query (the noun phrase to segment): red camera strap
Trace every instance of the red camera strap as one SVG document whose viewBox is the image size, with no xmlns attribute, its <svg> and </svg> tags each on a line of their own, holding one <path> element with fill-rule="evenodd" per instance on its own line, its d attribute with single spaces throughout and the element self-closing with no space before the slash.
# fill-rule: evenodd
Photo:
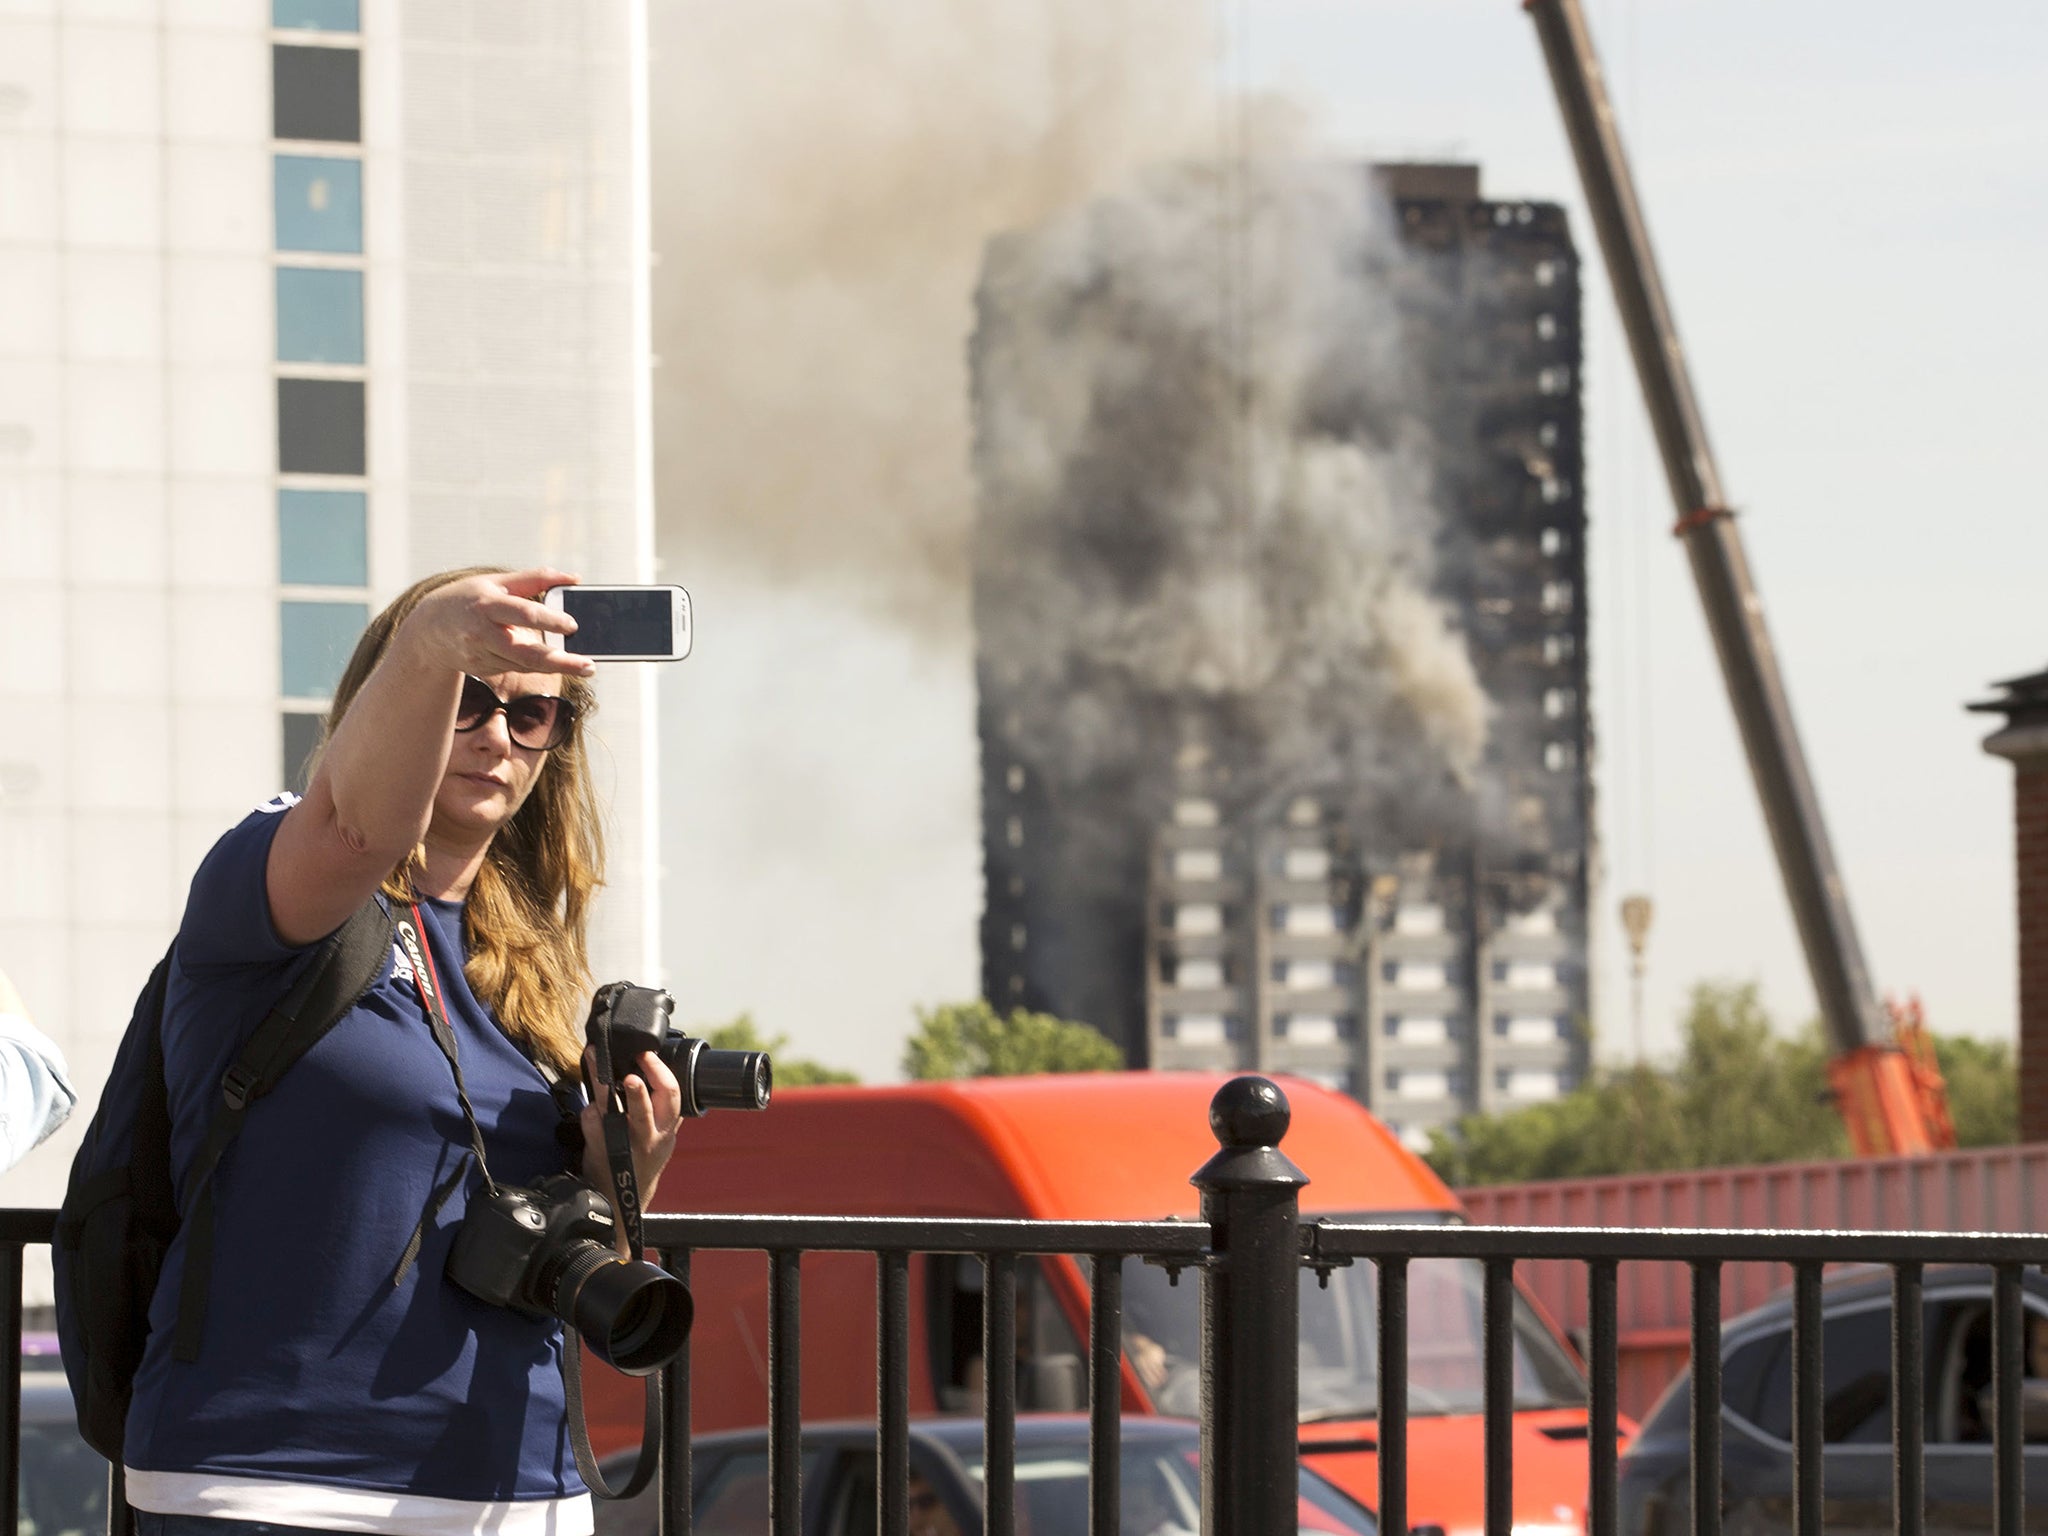
<svg viewBox="0 0 2048 1536">
<path fill-rule="evenodd" d="M 426 943 L 424 924 L 416 902 L 410 903 L 411 921 L 401 915 L 394 925 L 413 972 L 413 979 L 434 1038 L 451 1067 L 458 1097 L 470 1134 L 472 1150 L 487 1189 L 495 1191 L 497 1187 L 488 1170 L 482 1133 L 465 1088 L 455 1034 L 447 1016 L 430 948 Z"/>
</svg>

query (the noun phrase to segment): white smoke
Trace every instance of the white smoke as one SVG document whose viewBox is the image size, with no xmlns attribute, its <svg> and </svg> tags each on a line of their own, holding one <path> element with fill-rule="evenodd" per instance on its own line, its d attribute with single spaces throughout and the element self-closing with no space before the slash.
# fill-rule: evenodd
<svg viewBox="0 0 2048 1536">
<path fill-rule="evenodd" d="M 966 345 L 976 278 L 986 240 L 1122 185 L 1137 166 L 1185 152 L 1205 134 L 1215 112 L 1205 8 L 1173 0 L 810 0 L 657 0 L 652 16 L 656 174 L 657 474 L 664 546 L 694 566 L 837 590 L 887 620 L 963 645 L 971 513 Z"/>
</svg>

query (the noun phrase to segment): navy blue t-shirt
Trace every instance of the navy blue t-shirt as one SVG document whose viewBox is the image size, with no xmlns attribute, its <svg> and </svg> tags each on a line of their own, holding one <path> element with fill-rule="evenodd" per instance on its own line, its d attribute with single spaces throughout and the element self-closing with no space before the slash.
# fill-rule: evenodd
<svg viewBox="0 0 2048 1536">
<path fill-rule="evenodd" d="M 149 1349 L 137 1378 L 125 1445 L 129 1467 L 472 1501 L 558 1499 L 583 1493 L 568 1439 L 558 1362 L 561 1329 L 475 1299 L 444 1276 L 448 1253 L 478 1179 L 473 1169 L 428 1225 L 416 1262 L 392 1285 L 410 1235 L 470 1144 L 449 1063 L 437 1046 L 398 946 L 361 1001 L 250 1108 L 215 1172 L 216 1231 L 200 1359 L 184 1364 L 171 1358 L 185 1253 L 183 1233 L 172 1246 L 152 1309 Z M 178 1199 L 235 1053 L 313 954 L 278 939 L 265 894 L 267 854 L 289 799 L 281 798 L 248 817 L 212 848 L 195 876 L 175 947 L 163 1028 Z M 494 1178 L 520 1186 L 566 1167 L 547 1081 L 471 993 L 464 976 L 460 903 L 421 901 L 425 931 Z"/>
</svg>

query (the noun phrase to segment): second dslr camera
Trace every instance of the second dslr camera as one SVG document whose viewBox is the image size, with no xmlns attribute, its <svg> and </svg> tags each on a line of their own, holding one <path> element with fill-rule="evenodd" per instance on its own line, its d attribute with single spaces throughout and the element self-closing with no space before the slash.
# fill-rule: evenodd
<svg viewBox="0 0 2048 1536">
<path fill-rule="evenodd" d="M 614 1083 L 637 1070 L 641 1055 L 652 1050 L 671 1069 L 681 1086 L 684 1116 L 693 1118 L 713 1109 L 765 1109 L 772 1089 L 772 1065 L 766 1052 L 714 1049 L 702 1039 L 675 1032 L 672 1026 L 673 998 L 665 991 L 618 982 L 602 987 L 595 995 L 586 1033 L 589 1044 L 605 1053 L 609 1080 Z"/>
</svg>

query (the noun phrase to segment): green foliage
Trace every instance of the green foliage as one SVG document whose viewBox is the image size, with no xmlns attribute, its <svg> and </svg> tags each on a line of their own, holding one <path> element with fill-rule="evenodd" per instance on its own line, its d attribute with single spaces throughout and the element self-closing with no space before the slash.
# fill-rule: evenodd
<svg viewBox="0 0 2048 1536">
<path fill-rule="evenodd" d="M 1503 1115 L 1465 1117 L 1448 1133 L 1434 1132 L 1427 1160 L 1453 1186 L 1754 1164 L 1848 1156 L 1847 1134 L 1827 1095 L 1828 1044 L 1817 1022 L 1791 1040 L 1775 1034 L 1752 985 L 1703 984 L 1691 993 L 1680 1060 L 1666 1071 L 1642 1065 L 1605 1073 L 1556 1101 Z M 2007 1145 L 2017 1139 L 2017 1071 L 2009 1045 L 1938 1035 L 1934 1041 L 1959 1146 Z"/>
<path fill-rule="evenodd" d="M 906 1043 L 903 1068 L 912 1079 L 931 1080 L 1044 1073 L 1118 1070 L 1125 1064 L 1120 1048 L 1090 1026 L 1016 1008 L 1003 1018 L 984 1000 L 917 1010 L 918 1028 Z"/>
<path fill-rule="evenodd" d="M 1826 1099 L 1827 1044 L 1817 1025 L 1791 1040 L 1776 1036 L 1752 985 L 1704 984 L 1694 989 L 1684 1024 L 1684 1045 L 1678 1065 L 1665 1072 L 1644 1065 L 1602 1074 L 1559 1100 L 1499 1116 L 1465 1116 L 1449 1134 L 1434 1132 L 1427 1160 L 1453 1186 L 1845 1156 L 1849 1147 L 1839 1118 Z"/>
<path fill-rule="evenodd" d="M 784 1034 L 764 1039 L 749 1013 L 744 1013 L 730 1023 L 703 1031 L 703 1037 L 714 1049 L 764 1051 L 772 1057 L 774 1084 L 776 1088 L 859 1083 L 859 1077 L 851 1072 L 828 1067 L 814 1061 L 785 1055 L 790 1040 Z"/>
<path fill-rule="evenodd" d="M 1971 1147 L 2014 1144 L 2018 1139 L 2018 1102 L 2017 1069 L 2011 1046 L 2005 1042 L 1986 1042 L 1967 1037 L 1935 1036 L 1935 1053 L 1946 1087 L 1949 1110 L 1959 1147 Z"/>
</svg>

